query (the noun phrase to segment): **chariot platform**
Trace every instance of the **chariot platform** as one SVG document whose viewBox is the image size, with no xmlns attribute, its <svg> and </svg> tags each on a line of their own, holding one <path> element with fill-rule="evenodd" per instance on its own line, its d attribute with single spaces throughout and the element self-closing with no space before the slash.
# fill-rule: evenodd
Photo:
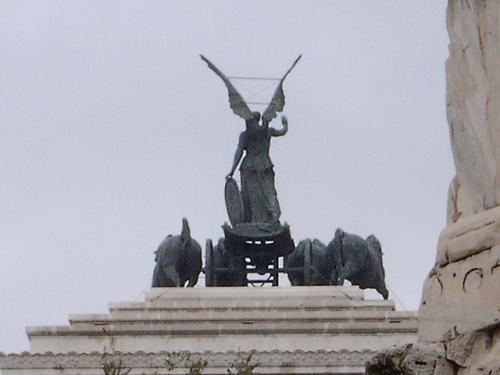
<svg viewBox="0 0 500 375">
<path fill-rule="evenodd" d="M 203 367 L 203 374 L 228 374 L 228 367 L 235 375 L 241 366 L 256 366 L 252 373 L 257 374 L 364 374 L 364 362 L 377 351 L 390 346 L 416 341 L 417 323 L 416 312 L 397 312 L 392 300 L 365 300 L 362 290 L 354 287 L 321 287 L 237 288 L 156 288 L 151 290 L 142 302 L 111 303 L 107 314 L 74 314 L 69 316 L 69 326 L 27 327 L 31 348 L 29 353 L 0 355 L 1 375 L 104 374 L 103 365 L 120 366 L 122 370 L 131 369 L 130 374 L 186 374 L 197 366 Z"/>
</svg>

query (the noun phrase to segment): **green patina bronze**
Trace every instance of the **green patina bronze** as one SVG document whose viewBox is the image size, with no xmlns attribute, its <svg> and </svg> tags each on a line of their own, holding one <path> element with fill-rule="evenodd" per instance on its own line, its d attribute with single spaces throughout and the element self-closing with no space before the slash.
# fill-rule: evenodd
<svg viewBox="0 0 500 375">
<path fill-rule="evenodd" d="M 275 185 L 275 176 L 272 162 L 269 155 L 271 138 L 286 135 L 288 128 L 288 122 L 285 116 L 281 117 L 283 127 L 279 130 L 269 126 L 270 122 L 284 109 L 285 99 L 283 91 L 283 82 L 302 56 L 296 59 L 291 67 L 280 80 L 271 101 L 263 113 L 252 112 L 245 101 L 228 78 L 212 63 L 205 57 L 201 55 L 202 60 L 206 62 L 209 68 L 217 74 L 224 82 L 228 90 L 230 106 L 234 113 L 245 120 L 246 128 L 240 135 L 232 166 L 226 178 L 226 205 L 231 223 L 236 230 L 240 229 L 248 232 L 249 227 L 253 228 L 253 233 L 274 231 L 279 230 L 281 212 Z M 240 171 L 241 191 L 234 189 L 235 182 L 232 176 L 238 166 Z"/>
</svg>

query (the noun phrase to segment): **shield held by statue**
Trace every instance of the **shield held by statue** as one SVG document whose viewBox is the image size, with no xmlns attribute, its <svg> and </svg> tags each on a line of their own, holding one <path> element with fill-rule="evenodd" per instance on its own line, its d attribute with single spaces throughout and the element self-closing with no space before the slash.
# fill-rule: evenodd
<svg viewBox="0 0 500 375">
<path fill-rule="evenodd" d="M 225 186 L 225 202 L 229 220 L 233 228 L 238 224 L 243 222 L 244 218 L 244 213 L 243 202 L 240 190 L 236 181 L 232 178 L 227 178 Z"/>
</svg>

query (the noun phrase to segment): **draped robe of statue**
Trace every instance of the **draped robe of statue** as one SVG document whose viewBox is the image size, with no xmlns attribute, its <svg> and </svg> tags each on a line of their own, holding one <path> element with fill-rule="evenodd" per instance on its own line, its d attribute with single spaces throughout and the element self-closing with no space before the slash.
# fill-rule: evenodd
<svg viewBox="0 0 500 375">
<path fill-rule="evenodd" d="M 240 135 L 241 146 L 245 151 L 245 155 L 240 166 L 241 186 L 241 192 L 244 210 L 244 222 L 259 223 L 267 223 L 278 222 L 281 213 L 276 191 L 275 186 L 275 176 L 272 162 L 269 156 L 270 143 L 272 135 L 268 127 L 261 126 L 254 129 L 248 129 Z"/>
</svg>

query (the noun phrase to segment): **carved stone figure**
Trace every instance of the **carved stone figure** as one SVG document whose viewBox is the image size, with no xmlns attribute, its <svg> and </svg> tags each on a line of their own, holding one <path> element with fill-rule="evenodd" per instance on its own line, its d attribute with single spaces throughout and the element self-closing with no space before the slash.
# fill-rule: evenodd
<svg viewBox="0 0 500 375">
<path fill-rule="evenodd" d="M 282 116 L 282 122 L 283 128 L 279 130 L 269 127 L 269 124 L 284 107 L 285 101 L 282 85 L 285 79 L 301 57 L 300 55 L 280 81 L 272 99 L 266 110 L 261 114 L 250 110 L 247 104 L 229 80 L 218 68 L 202 55 L 201 57 L 208 65 L 224 82 L 228 90 L 230 106 L 234 113 L 243 118 L 246 124 L 246 130 L 240 134 L 238 145 L 230 172 L 226 177 L 227 183 L 234 185 L 233 175 L 241 160 L 240 170 L 241 182 L 241 195 L 227 197 L 227 191 L 232 192 L 236 190 L 226 188 L 226 203 L 231 223 L 235 228 L 240 222 L 257 224 L 261 230 L 274 230 L 279 227 L 279 221 L 281 212 L 275 187 L 275 177 L 272 163 L 269 154 L 271 138 L 285 135 L 289 126 L 286 117 Z M 241 205 L 235 202 L 241 200 Z"/>
<path fill-rule="evenodd" d="M 334 285 L 343 285 L 345 279 L 349 280 L 353 285 L 356 285 L 363 289 L 370 288 L 376 289 L 387 300 L 389 293 L 385 284 L 385 273 L 382 261 L 382 254 L 381 244 L 374 235 L 367 236 L 366 240 L 357 235 L 346 233 L 342 229 L 338 228 L 335 233 L 334 239 L 328 244 L 326 252 L 334 266 L 332 272 L 332 281 Z"/>
<path fill-rule="evenodd" d="M 158 248 L 155 259 L 156 264 L 154 269 L 152 287 L 184 287 L 187 281 L 189 287 L 193 287 L 197 282 L 202 267 L 201 248 L 199 244 L 191 237 L 189 225 L 187 219 L 183 218 L 181 234 L 176 236 L 168 235 Z"/>
<path fill-rule="evenodd" d="M 214 286 L 247 286 L 247 279 L 245 271 L 246 269 L 245 260 L 243 257 L 230 254 L 226 249 L 224 238 L 220 238 L 217 245 L 214 248 L 214 252 L 213 254 L 215 267 L 218 269 L 223 268 L 233 269 L 236 272 L 219 272 L 214 275 Z"/>
<path fill-rule="evenodd" d="M 286 268 L 302 268 L 301 271 L 288 271 L 288 277 L 292 286 L 302 286 L 306 285 L 304 278 L 304 269 L 306 260 L 304 254 L 306 246 L 311 242 L 311 255 L 310 259 L 311 265 L 311 285 L 319 286 L 320 285 L 329 285 L 333 266 L 326 252 L 326 246 L 316 238 L 312 241 L 308 239 L 299 242 L 295 250 L 287 257 Z"/>
</svg>

